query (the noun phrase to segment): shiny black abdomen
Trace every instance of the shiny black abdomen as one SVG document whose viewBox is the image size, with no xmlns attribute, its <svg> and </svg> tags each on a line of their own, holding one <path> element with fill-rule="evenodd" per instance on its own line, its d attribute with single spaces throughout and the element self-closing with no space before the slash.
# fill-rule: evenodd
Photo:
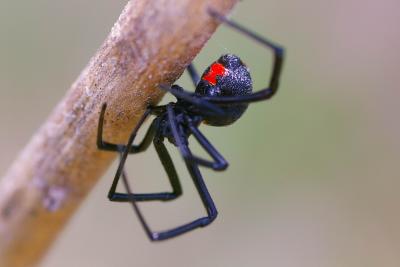
<svg viewBox="0 0 400 267">
<path fill-rule="evenodd" d="M 201 79 L 196 88 L 196 93 L 202 96 L 216 96 L 220 97 L 227 96 L 238 96 L 251 94 L 252 90 L 252 80 L 248 69 L 238 57 L 232 54 L 228 54 L 222 56 L 208 68 L 204 72 Z M 219 105 L 226 112 L 226 116 L 204 116 L 204 123 L 214 126 L 223 126 L 231 124 L 241 117 L 244 112 L 247 108 L 249 104 L 231 104 Z M 226 70 L 224 74 L 216 76 L 216 83 L 214 84 L 209 81 L 205 78 L 208 73 L 209 75 L 211 67 L 216 64 L 221 64 Z"/>
</svg>

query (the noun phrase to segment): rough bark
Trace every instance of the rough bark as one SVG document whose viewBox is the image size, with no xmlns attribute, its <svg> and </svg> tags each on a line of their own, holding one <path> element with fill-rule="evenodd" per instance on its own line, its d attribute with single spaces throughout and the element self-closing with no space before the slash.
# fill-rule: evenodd
<svg viewBox="0 0 400 267">
<path fill-rule="evenodd" d="M 96 137 L 97 123 L 102 103 L 108 102 L 108 110 L 106 115 L 105 134 L 107 140 L 125 143 L 130 132 L 148 104 L 156 104 L 164 94 L 156 86 L 161 83 L 169 84 L 175 81 L 183 72 L 215 30 L 219 22 L 208 16 L 207 9 L 212 8 L 225 15 L 232 7 L 237 0 L 176 0 L 172 2 L 168 0 L 135 0 L 128 3 L 104 43 L 46 121 L 24 149 L 5 175 L 0 181 L 0 266 L 32 266 L 37 264 L 68 220 L 116 156 L 115 153 L 99 151 L 96 146 Z"/>
</svg>

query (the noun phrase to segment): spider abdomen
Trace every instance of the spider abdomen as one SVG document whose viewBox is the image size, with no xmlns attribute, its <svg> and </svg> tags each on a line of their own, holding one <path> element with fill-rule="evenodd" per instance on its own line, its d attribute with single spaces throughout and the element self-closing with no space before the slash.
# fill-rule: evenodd
<svg viewBox="0 0 400 267">
<path fill-rule="evenodd" d="M 210 97 L 239 96 L 251 94 L 252 90 L 252 81 L 249 70 L 237 56 L 231 54 L 227 54 L 222 56 L 208 67 L 203 74 L 196 88 L 196 93 L 202 96 L 206 96 Z M 225 111 L 226 116 L 204 116 L 205 123 L 215 126 L 223 126 L 231 124 L 241 117 L 241 116 L 247 108 L 248 104 L 227 104 L 220 107 Z"/>
</svg>

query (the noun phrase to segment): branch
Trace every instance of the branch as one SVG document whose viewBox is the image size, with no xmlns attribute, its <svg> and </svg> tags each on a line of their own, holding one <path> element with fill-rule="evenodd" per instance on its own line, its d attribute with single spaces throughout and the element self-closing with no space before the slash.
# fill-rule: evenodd
<svg viewBox="0 0 400 267">
<path fill-rule="evenodd" d="M 37 264 L 63 227 L 114 159 L 117 154 L 99 151 L 96 146 L 96 137 L 97 123 L 102 103 L 108 102 L 105 138 L 114 142 L 125 143 L 132 129 L 148 104 L 156 104 L 161 98 L 163 93 L 156 86 L 161 83 L 170 84 L 177 79 L 216 29 L 218 22 L 210 17 L 207 12 L 209 6 L 225 15 L 232 7 L 237 0 L 175 0 L 172 5 L 170 0 L 135 0 L 128 3 L 107 39 L 53 112 L 18 157 L 0 182 L 0 266 L 31 266 Z"/>
</svg>

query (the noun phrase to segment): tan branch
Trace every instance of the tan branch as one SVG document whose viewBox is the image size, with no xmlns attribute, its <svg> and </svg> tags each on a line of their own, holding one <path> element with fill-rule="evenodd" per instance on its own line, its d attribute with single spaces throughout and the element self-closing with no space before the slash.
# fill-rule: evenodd
<svg viewBox="0 0 400 267">
<path fill-rule="evenodd" d="M 162 96 L 162 92 L 156 88 L 159 83 L 172 83 L 177 79 L 216 29 L 218 23 L 208 15 L 207 9 L 211 7 L 226 15 L 237 0 L 135 0 L 128 3 L 107 39 L 60 103 L 23 151 L 0 182 L 0 266 L 32 266 L 38 263 L 57 235 L 116 156 L 112 153 L 99 151 L 96 146 L 97 122 L 102 102 L 107 102 L 108 106 L 105 137 L 114 142 L 126 142 L 129 133 L 148 104 L 156 104 Z"/>
</svg>

